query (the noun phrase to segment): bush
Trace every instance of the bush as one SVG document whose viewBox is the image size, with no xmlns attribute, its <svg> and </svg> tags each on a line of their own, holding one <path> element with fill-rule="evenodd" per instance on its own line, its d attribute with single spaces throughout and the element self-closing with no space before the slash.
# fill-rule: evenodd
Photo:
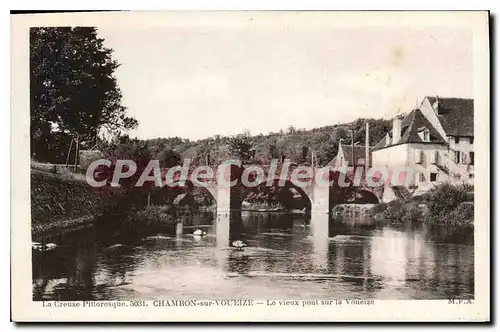
<svg viewBox="0 0 500 332">
<path fill-rule="evenodd" d="M 456 186 L 449 184 L 443 184 L 436 187 L 429 191 L 425 196 L 425 201 L 429 209 L 431 215 L 434 219 L 443 220 L 449 218 L 450 213 L 458 207 L 462 203 L 470 200 L 470 192 L 473 192 L 473 186 L 467 185 L 460 185 Z"/>
<path fill-rule="evenodd" d="M 402 217 L 401 216 L 402 221 L 407 222 L 422 222 L 423 220 L 423 209 L 415 202 L 410 202 L 406 205 L 405 205 L 401 211 Z"/>
<path fill-rule="evenodd" d="M 147 225 L 166 224 L 174 224 L 175 222 L 173 215 L 170 213 L 172 209 L 168 206 L 150 206 L 145 209 L 137 212 L 129 218 L 137 221 L 141 221 L 147 223 Z"/>
<path fill-rule="evenodd" d="M 385 212 L 388 207 L 388 204 L 386 203 L 381 203 L 372 207 L 368 212 L 370 216 L 375 216 L 382 213 L 386 213 Z"/>
<path fill-rule="evenodd" d="M 444 218 L 444 223 L 452 225 L 473 225 L 474 217 L 474 204 L 471 202 L 461 202 L 455 209 L 449 213 L 447 217 Z"/>
<path fill-rule="evenodd" d="M 378 221 L 384 221 L 393 223 L 408 222 L 427 222 L 433 224 L 458 225 L 473 225 L 474 217 L 473 186 L 465 184 L 456 186 L 449 184 L 443 184 L 434 188 L 424 195 L 415 197 L 408 200 L 396 200 L 386 204 L 378 204 L 369 211 L 369 215 L 374 219 Z"/>
</svg>

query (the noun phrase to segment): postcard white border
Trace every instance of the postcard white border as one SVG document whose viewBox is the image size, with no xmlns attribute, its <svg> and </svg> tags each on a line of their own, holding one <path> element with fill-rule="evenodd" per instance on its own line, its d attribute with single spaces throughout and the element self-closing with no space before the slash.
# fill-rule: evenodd
<svg viewBox="0 0 500 332">
<path fill-rule="evenodd" d="M 489 197 L 490 175 L 489 171 L 490 157 L 486 152 L 490 150 L 489 132 L 490 86 L 488 13 L 484 11 L 467 12 L 218 12 L 137 12 L 52 14 L 11 16 L 11 240 L 12 274 L 12 320 L 18 321 L 260 321 L 484 321 L 490 318 L 490 214 Z M 124 24 L 155 27 L 168 25 L 216 24 L 220 26 L 235 27 L 251 15 L 255 24 L 269 25 L 282 24 L 287 20 L 294 20 L 313 25 L 332 25 L 345 27 L 376 26 L 396 27 L 401 26 L 434 26 L 463 27 L 473 30 L 474 54 L 475 144 L 478 150 L 486 153 L 476 153 L 475 192 L 475 304 L 451 305 L 445 300 L 408 300 L 402 301 L 376 300 L 374 306 L 309 307 L 302 308 L 284 307 L 222 307 L 202 308 L 198 307 L 138 308 L 107 309 L 97 308 L 76 309 L 66 308 L 43 308 L 40 302 L 32 302 L 30 205 L 29 106 L 29 26 L 44 26 L 78 25 L 87 26 L 113 26 Z"/>
</svg>

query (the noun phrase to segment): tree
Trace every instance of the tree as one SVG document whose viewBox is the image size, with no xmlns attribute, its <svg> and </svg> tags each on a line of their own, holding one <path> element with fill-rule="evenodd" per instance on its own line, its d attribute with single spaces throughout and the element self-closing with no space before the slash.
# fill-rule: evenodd
<svg viewBox="0 0 500 332">
<path fill-rule="evenodd" d="M 301 158 L 300 162 L 303 163 L 307 162 L 307 161 L 309 154 L 309 147 L 305 145 L 303 145 L 302 148 Z M 312 160 L 311 161 L 312 163 Z"/>
<path fill-rule="evenodd" d="M 270 142 L 268 148 L 269 158 L 271 159 L 275 159 L 279 157 L 279 152 L 276 143 L 276 141 L 274 140 Z"/>
<path fill-rule="evenodd" d="M 126 116 L 126 108 L 120 104 L 122 96 L 114 74 L 119 65 L 117 61 L 112 59 L 112 50 L 103 46 L 104 39 L 98 37 L 96 29 L 91 27 L 44 27 L 42 28 L 30 28 L 30 102 L 32 153 L 38 159 L 48 152 L 43 149 L 47 140 L 56 132 L 71 136 L 78 134 L 83 145 L 95 142 L 101 129 L 105 129 L 112 134 L 125 130 L 132 129 L 137 126 L 137 120 Z"/>
<path fill-rule="evenodd" d="M 235 157 L 240 159 L 243 163 L 249 161 L 252 157 L 252 144 L 249 133 L 243 133 L 245 134 L 240 134 L 230 138 L 229 143 L 229 147 L 231 154 Z"/>
<path fill-rule="evenodd" d="M 173 150 L 168 148 L 164 148 L 163 150 L 159 151 L 156 157 L 159 160 L 161 167 L 165 167 L 168 168 L 181 164 L 181 158 L 180 154 Z"/>
</svg>

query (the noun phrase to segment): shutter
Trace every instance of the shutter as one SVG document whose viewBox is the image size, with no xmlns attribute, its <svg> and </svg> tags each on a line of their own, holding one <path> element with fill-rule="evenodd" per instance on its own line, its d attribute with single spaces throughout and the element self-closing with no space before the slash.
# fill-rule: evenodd
<svg viewBox="0 0 500 332">
<path fill-rule="evenodd" d="M 436 151 L 432 150 L 430 154 L 430 162 L 431 164 L 435 164 L 436 162 Z"/>
</svg>

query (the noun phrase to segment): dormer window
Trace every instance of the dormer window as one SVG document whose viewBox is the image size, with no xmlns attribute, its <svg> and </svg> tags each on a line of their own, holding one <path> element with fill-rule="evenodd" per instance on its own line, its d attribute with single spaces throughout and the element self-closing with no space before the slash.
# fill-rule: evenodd
<svg viewBox="0 0 500 332">
<path fill-rule="evenodd" d="M 430 141 L 430 134 L 428 129 L 425 129 L 423 132 L 423 141 L 428 142 Z"/>
<path fill-rule="evenodd" d="M 418 134 L 423 142 L 430 142 L 430 132 L 428 128 L 424 127 L 425 128 L 420 129 L 418 133 Z"/>
</svg>

